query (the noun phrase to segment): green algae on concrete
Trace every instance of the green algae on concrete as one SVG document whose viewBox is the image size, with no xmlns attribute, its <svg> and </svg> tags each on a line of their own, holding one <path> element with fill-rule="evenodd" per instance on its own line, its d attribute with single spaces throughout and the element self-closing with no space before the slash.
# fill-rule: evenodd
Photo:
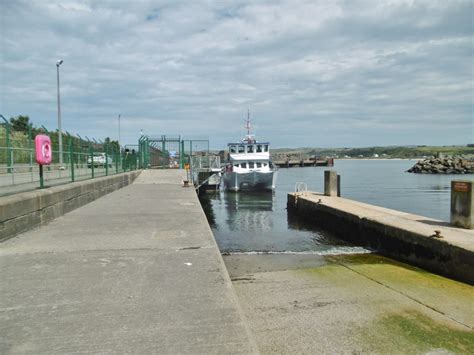
<svg viewBox="0 0 474 355">
<path fill-rule="evenodd" d="M 472 329 L 474 328 L 474 287 L 470 285 L 443 277 L 409 265 L 389 259 L 380 255 L 373 254 L 367 255 L 336 256 L 329 258 L 334 262 L 348 268 L 353 271 L 388 288 L 432 309 L 437 312 L 446 316 Z"/>
<path fill-rule="evenodd" d="M 432 352 L 441 353 L 445 353 L 474 354 L 474 332 L 471 330 L 463 330 L 458 327 L 454 328 L 444 323 L 436 322 L 431 318 L 419 312 L 413 310 L 409 310 L 396 314 L 389 314 L 382 317 L 378 320 L 361 331 L 359 339 L 363 342 L 371 342 L 370 350 L 382 353 L 391 353 L 393 348 L 395 353 L 415 354 Z"/>
<path fill-rule="evenodd" d="M 370 322 L 364 322 L 351 316 L 346 317 L 353 331 L 342 331 L 341 335 L 354 337 L 353 347 L 363 352 L 388 353 L 423 353 L 427 352 L 446 353 L 474 353 L 474 287 L 469 285 L 427 272 L 421 269 L 374 254 L 344 255 L 326 257 L 327 264 L 317 268 L 294 271 L 296 275 L 311 279 L 316 284 L 324 284 L 331 288 L 334 299 L 343 299 L 346 305 L 352 303 L 353 306 L 370 315 Z"/>
</svg>

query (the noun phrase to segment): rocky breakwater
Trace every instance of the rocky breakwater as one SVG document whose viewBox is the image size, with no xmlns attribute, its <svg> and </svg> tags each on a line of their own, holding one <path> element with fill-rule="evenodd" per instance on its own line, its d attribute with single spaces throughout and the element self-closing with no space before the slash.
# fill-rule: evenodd
<svg viewBox="0 0 474 355">
<path fill-rule="evenodd" d="M 445 157 L 441 158 L 435 157 L 430 158 L 418 161 L 414 166 L 406 171 L 411 173 L 430 174 L 470 174 L 474 173 L 474 161 L 465 159 L 461 157 Z"/>
</svg>

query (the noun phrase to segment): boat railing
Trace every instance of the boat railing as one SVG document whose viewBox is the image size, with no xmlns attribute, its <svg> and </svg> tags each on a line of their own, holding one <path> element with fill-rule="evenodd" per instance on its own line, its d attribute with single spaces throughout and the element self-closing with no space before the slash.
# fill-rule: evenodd
<svg viewBox="0 0 474 355">
<path fill-rule="evenodd" d="M 220 170 L 221 168 L 220 156 L 216 156 L 209 155 L 205 156 L 192 156 L 191 161 L 191 166 L 193 170 L 198 171 L 208 170 L 215 171 Z"/>
</svg>

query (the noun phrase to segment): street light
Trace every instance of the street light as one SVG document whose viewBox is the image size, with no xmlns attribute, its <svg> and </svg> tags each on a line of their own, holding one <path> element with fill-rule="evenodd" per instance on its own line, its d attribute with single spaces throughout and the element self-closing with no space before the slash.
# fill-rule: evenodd
<svg viewBox="0 0 474 355">
<path fill-rule="evenodd" d="M 121 128 L 120 124 L 121 114 L 119 114 L 118 117 L 118 139 L 119 147 L 120 149 L 121 137 Z"/>
<path fill-rule="evenodd" d="M 57 103 L 58 109 L 57 107 L 58 113 L 58 127 L 59 159 L 60 169 L 63 169 L 63 160 L 62 139 L 62 135 L 61 120 L 60 99 L 60 90 L 59 71 L 59 67 L 63 62 L 62 58 L 56 62 L 57 72 Z"/>
<path fill-rule="evenodd" d="M 119 159 L 121 163 L 122 161 L 122 157 L 121 140 L 121 123 L 120 118 L 121 120 L 121 114 L 119 114 L 118 117 L 118 136 L 119 154 Z"/>
</svg>

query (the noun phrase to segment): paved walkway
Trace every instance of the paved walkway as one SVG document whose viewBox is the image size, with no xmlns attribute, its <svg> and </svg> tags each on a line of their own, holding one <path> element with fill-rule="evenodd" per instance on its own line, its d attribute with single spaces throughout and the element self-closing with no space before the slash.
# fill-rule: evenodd
<svg viewBox="0 0 474 355">
<path fill-rule="evenodd" d="M 233 288 L 205 217 L 193 189 L 181 187 L 182 171 L 143 171 L 134 184 L 103 197 L 60 218 L 43 227 L 30 231 L 0 244 L 1 291 L 0 310 L 0 353 L 57 353 L 90 352 L 111 353 L 257 353 L 256 346 L 243 317 Z"/>
</svg>

